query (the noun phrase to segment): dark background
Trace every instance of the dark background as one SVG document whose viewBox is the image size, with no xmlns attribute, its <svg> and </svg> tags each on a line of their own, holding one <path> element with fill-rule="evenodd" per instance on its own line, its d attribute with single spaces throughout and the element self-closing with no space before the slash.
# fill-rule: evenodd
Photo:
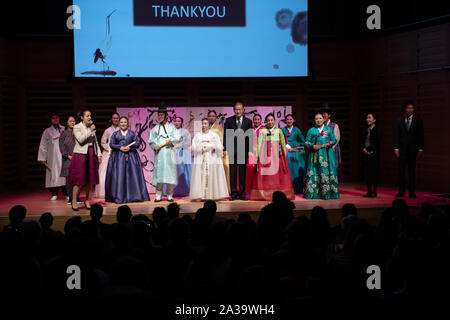
<svg viewBox="0 0 450 320">
<path fill-rule="evenodd" d="M 243 100 L 246 105 L 293 105 L 300 129 L 305 133 L 312 124 L 313 113 L 326 101 L 334 111 L 334 120 L 341 126 L 344 176 L 344 182 L 360 181 L 358 135 L 366 112 L 376 112 L 382 133 L 382 165 L 381 182 L 388 185 L 396 185 L 396 162 L 392 150 L 394 122 L 405 100 L 411 99 L 416 102 L 419 115 L 425 120 L 425 153 L 418 163 L 418 189 L 443 192 L 450 190 L 450 150 L 449 134 L 446 125 L 450 115 L 450 4 L 446 2 L 424 1 L 334 1 L 314 0 L 309 2 L 309 36 L 311 77 L 294 79 L 177 79 L 173 80 L 85 79 L 72 79 L 72 32 L 66 29 L 66 9 L 72 2 L 64 0 L 25 2 L 15 1 L 0 5 L 0 134 L 0 189 L 4 194 L 16 189 L 43 187 L 45 170 L 36 160 L 39 141 L 43 130 L 48 126 L 49 112 L 57 111 L 61 114 L 63 125 L 68 114 L 74 114 L 85 106 L 90 106 L 101 135 L 115 107 L 130 107 L 154 105 L 162 99 L 174 106 L 216 106 L 231 105 L 237 100 Z M 366 25 L 366 7 L 375 3 L 381 7 L 381 30 L 367 30 Z"/>
</svg>

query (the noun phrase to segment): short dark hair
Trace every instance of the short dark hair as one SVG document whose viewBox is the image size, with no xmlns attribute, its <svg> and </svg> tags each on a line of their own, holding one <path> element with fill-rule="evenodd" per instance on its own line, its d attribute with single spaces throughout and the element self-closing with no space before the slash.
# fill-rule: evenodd
<svg viewBox="0 0 450 320">
<path fill-rule="evenodd" d="M 214 113 L 217 117 L 217 112 L 214 110 L 208 110 L 208 116 L 210 113 Z"/>
<path fill-rule="evenodd" d="M 132 212 L 130 207 L 127 205 L 121 205 L 123 206 L 119 206 L 117 210 L 117 221 L 120 222 L 130 222 L 132 216 Z"/>
<path fill-rule="evenodd" d="M 96 204 L 91 205 L 90 214 L 93 220 L 100 220 L 103 215 L 103 208 L 100 204 L 96 203 Z"/>
<path fill-rule="evenodd" d="M 259 116 L 262 121 L 262 117 L 261 114 L 257 113 L 253 115 L 253 119 L 258 116 L 258 118 Z"/>
<path fill-rule="evenodd" d="M 53 217 L 51 213 L 49 212 L 45 212 L 40 216 L 39 221 L 40 222 L 42 227 L 46 229 L 51 227 L 53 223 Z"/>
<path fill-rule="evenodd" d="M 183 125 L 184 122 L 184 119 L 180 116 L 178 116 L 174 119 L 180 119 Z"/>
<path fill-rule="evenodd" d="M 295 117 L 291 114 L 287 114 L 285 117 L 286 120 L 287 118 L 288 117 L 292 117 L 295 121 Z"/>
<path fill-rule="evenodd" d="M 403 104 L 403 109 L 404 109 L 409 105 L 413 105 L 411 106 L 415 107 L 415 105 L 413 101 L 411 100 L 407 100 L 409 101 L 405 101 Z"/>
<path fill-rule="evenodd" d="M 237 105 L 241 105 L 244 109 L 244 103 L 242 101 L 239 101 L 235 102 L 235 103 L 233 107 L 233 110 Z"/>
<path fill-rule="evenodd" d="M 11 208 L 9 212 L 9 216 L 10 222 L 14 224 L 21 223 L 22 223 L 26 215 L 27 210 L 26 209 L 24 206 L 20 205 L 16 205 Z"/>
<path fill-rule="evenodd" d="M 377 119 L 377 117 L 376 113 L 372 112 L 368 112 L 366 116 L 370 115 L 369 114 L 373 116 L 374 119 Z"/>
<path fill-rule="evenodd" d="M 344 204 L 342 208 L 342 217 L 345 217 L 349 215 L 353 215 L 356 216 L 357 214 L 357 209 L 355 205 L 351 203 L 346 203 L 348 204 Z"/>
<path fill-rule="evenodd" d="M 91 112 L 90 109 L 86 109 L 88 108 L 81 110 L 78 114 L 78 116 L 79 118 L 84 117 L 86 112 Z"/>
<path fill-rule="evenodd" d="M 266 123 L 269 116 L 270 118 L 270 116 L 274 118 L 275 120 L 275 117 L 273 113 L 270 113 L 266 115 L 265 117 L 265 121 Z"/>
<path fill-rule="evenodd" d="M 180 206 L 176 203 L 175 202 L 170 204 L 169 204 L 167 208 L 167 212 L 169 220 L 170 219 L 174 219 L 179 217 L 180 210 Z"/>
<path fill-rule="evenodd" d="M 215 214 L 217 210 L 217 205 L 215 201 L 213 200 L 206 200 L 203 206 L 203 208 L 204 208 L 211 212 L 211 214 Z"/>
</svg>

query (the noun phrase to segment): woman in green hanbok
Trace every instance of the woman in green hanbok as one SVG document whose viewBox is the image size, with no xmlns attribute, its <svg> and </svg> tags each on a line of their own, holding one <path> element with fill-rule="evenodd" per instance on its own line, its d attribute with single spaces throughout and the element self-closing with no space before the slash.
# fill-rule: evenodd
<svg viewBox="0 0 450 320">
<path fill-rule="evenodd" d="M 322 114 L 318 113 L 315 116 L 315 126 L 308 131 L 305 144 L 305 148 L 309 149 L 309 153 L 307 163 L 305 194 L 305 199 L 339 199 L 339 194 L 337 172 L 336 161 L 333 146 L 337 141 L 332 129 L 324 125 L 324 120 Z"/>
<path fill-rule="evenodd" d="M 304 144 L 305 140 L 301 130 L 293 125 L 294 121 L 293 115 L 289 114 L 285 118 L 286 126 L 282 128 L 286 141 L 287 157 L 295 194 L 303 194 L 304 185 L 305 169 L 305 157 Z"/>
</svg>

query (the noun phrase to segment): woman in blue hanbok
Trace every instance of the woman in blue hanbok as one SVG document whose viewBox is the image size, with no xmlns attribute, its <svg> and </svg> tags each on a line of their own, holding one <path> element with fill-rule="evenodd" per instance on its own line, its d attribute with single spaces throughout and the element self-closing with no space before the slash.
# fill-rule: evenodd
<svg viewBox="0 0 450 320">
<path fill-rule="evenodd" d="M 294 120 L 293 116 L 290 114 L 285 117 L 286 127 L 281 128 L 286 140 L 287 158 L 292 180 L 295 194 L 303 194 L 303 190 L 305 173 L 305 158 L 304 145 L 305 141 L 304 137 L 302 133 L 298 127 L 293 126 Z"/>
<path fill-rule="evenodd" d="M 134 131 L 128 130 L 128 118 L 122 116 L 119 123 L 120 130 L 113 133 L 110 139 L 111 154 L 108 163 L 105 185 L 105 200 L 108 202 L 123 203 L 148 201 L 150 200 L 145 181 L 142 169 L 140 158 L 137 150 L 141 142 Z"/>
<path fill-rule="evenodd" d="M 188 196 L 190 191 L 190 186 L 192 166 L 192 157 L 190 148 L 191 146 L 191 137 L 189 131 L 183 128 L 183 117 L 175 117 L 174 124 L 179 133 L 181 139 L 179 143 L 175 145 L 175 150 L 177 165 L 178 183 L 174 190 L 174 196 L 181 197 Z"/>
<path fill-rule="evenodd" d="M 305 191 L 305 199 L 339 199 L 337 169 L 335 155 L 333 148 L 337 141 L 332 129 L 324 125 L 324 119 L 321 113 L 315 114 L 315 126 L 308 131 L 305 144 L 305 147 L 309 149 L 309 153 L 307 163 L 307 173 Z"/>
</svg>

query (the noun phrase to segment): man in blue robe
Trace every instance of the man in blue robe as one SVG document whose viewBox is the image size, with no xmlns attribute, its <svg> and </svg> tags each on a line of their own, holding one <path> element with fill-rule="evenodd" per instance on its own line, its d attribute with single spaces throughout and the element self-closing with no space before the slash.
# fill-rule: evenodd
<svg viewBox="0 0 450 320">
<path fill-rule="evenodd" d="M 155 153 L 154 162 L 154 167 L 152 185 L 156 187 L 156 195 L 155 202 L 162 202 L 163 187 L 166 183 L 167 201 L 173 202 L 173 194 L 174 186 L 178 183 L 177 166 L 176 157 L 174 147 L 180 140 L 180 136 L 178 131 L 173 124 L 168 123 L 167 109 L 166 104 L 162 102 L 159 106 L 158 111 L 158 118 L 159 124 L 154 127 L 150 132 L 149 138 L 148 142 Z"/>
</svg>

